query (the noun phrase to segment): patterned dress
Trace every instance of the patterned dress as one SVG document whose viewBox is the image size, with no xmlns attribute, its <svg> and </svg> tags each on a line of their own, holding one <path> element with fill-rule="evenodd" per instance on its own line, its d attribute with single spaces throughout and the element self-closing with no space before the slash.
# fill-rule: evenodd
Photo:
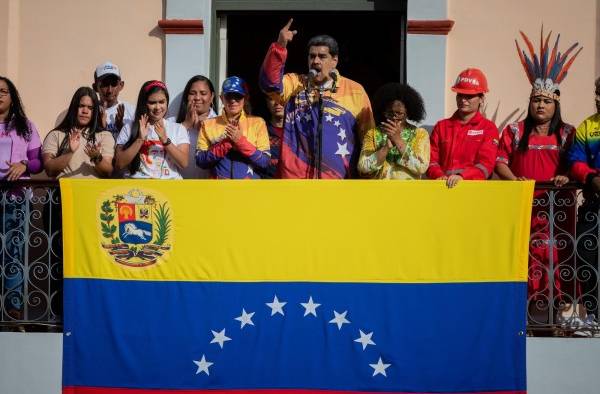
<svg viewBox="0 0 600 394">
<path fill-rule="evenodd" d="M 358 170 L 361 175 L 368 177 L 380 179 L 419 179 L 425 172 L 429 165 L 430 149 L 429 136 L 426 130 L 421 128 L 407 127 L 401 133 L 401 137 L 407 146 L 402 153 L 395 146 L 390 149 L 383 163 L 377 165 L 376 152 L 387 143 L 387 136 L 381 132 L 379 128 L 375 128 L 368 131 L 363 140 L 363 145 L 358 164 Z"/>
</svg>

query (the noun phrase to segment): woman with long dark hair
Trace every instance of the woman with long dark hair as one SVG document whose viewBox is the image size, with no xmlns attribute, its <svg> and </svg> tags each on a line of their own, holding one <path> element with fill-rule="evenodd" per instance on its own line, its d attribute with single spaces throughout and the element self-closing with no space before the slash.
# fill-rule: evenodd
<svg viewBox="0 0 600 394">
<path fill-rule="evenodd" d="M 14 181 L 27 178 L 32 174 L 38 173 L 42 170 L 41 159 L 41 142 L 37 128 L 27 117 L 24 111 L 19 94 L 15 86 L 8 78 L 0 76 L 0 180 L 8 181 L 0 191 L 0 200 L 4 201 L 0 210 L 0 223 L 2 227 L 4 251 L 1 255 L 0 270 L 0 281 L 3 285 L 0 297 L 4 300 L 3 307 L 0 313 L 6 312 L 10 319 L 19 320 L 23 319 L 23 293 L 24 251 L 27 244 L 24 227 L 28 218 L 25 209 L 26 204 L 32 193 L 30 188 L 14 185 Z"/>
<path fill-rule="evenodd" d="M 117 169 L 127 169 L 125 176 L 130 178 L 151 179 L 182 179 L 180 171 L 188 166 L 189 142 L 189 137 L 185 128 L 179 124 L 163 118 L 166 114 L 169 100 L 169 94 L 165 84 L 160 81 L 152 80 L 144 83 L 139 91 L 134 122 L 129 125 L 125 125 L 118 136 L 115 162 Z"/>
<path fill-rule="evenodd" d="M 567 61 L 567 57 L 576 45 L 562 56 L 557 52 L 558 37 L 551 55 L 548 46 L 550 35 L 540 43 L 541 52 L 538 57 L 532 51 L 530 60 L 526 54 L 518 49 L 518 53 L 532 87 L 530 95 L 527 118 L 522 121 L 510 124 L 504 129 L 500 141 L 495 170 L 501 179 L 510 180 L 534 180 L 540 182 L 552 182 L 559 187 L 569 182 L 568 174 L 567 155 L 576 130 L 572 125 L 564 123 L 561 116 L 560 93 L 559 86 L 577 54 Z M 555 304 L 565 310 L 573 301 L 574 296 L 572 291 L 567 291 L 567 285 L 572 285 L 560 277 L 567 272 L 566 256 L 559 256 L 566 252 L 565 248 L 558 249 L 550 238 L 549 212 L 546 205 L 534 204 L 531 217 L 531 238 L 529 254 L 529 270 L 528 291 L 530 319 L 537 320 L 539 312 L 546 315 L 551 305 Z M 536 190 L 534 196 L 540 196 L 545 199 L 545 190 Z M 528 38 L 522 33 L 528 47 L 533 48 Z M 554 272 L 551 272 L 550 258 L 555 262 Z M 572 223 L 561 223 L 562 228 L 568 228 Z M 555 215 L 562 208 L 557 204 Z M 556 318 L 563 317 L 560 312 Z M 559 266 L 561 259 L 565 262 Z M 554 299 L 549 299 L 552 293 Z"/>
<path fill-rule="evenodd" d="M 430 151 L 429 135 L 425 129 L 417 127 L 413 124 L 422 121 L 425 115 L 425 108 L 422 98 L 418 92 L 408 85 L 397 83 L 388 83 L 379 88 L 373 99 L 373 112 L 377 126 L 366 133 L 358 164 L 358 170 L 361 175 L 381 179 L 418 179 L 428 170 Z"/>
<path fill-rule="evenodd" d="M 8 78 L 0 76 L 0 179 L 11 181 L 23 178 L 28 178 L 30 174 L 39 173 L 42 169 L 40 152 L 41 148 L 40 136 L 36 127 L 27 117 L 24 111 L 19 94 L 15 86 Z"/>
<path fill-rule="evenodd" d="M 100 110 L 97 95 L 90 87 L 81 87 L 74 93 L 66 114 L 60 124 L 47 135 L 44 141 L 42 154 L 45 170 L 50 177 L 102 178 L 109 177 L 113 171 L 112 160 L 114 153 L 114 140 L 110 132 L 101 129 L 99 118 Z"/>
<path fill-rule="evenodd" d="M 190 141 L 190 146 L 188 156 L 188 166 L 180 171 L 181 174 L 184 179 L 190 179 L 207 178 L 209 174 L 207 170 L 202 169 L 197 166 L 195 162 L 195 157 L 199 132 L 204 121 L 216 117 L 215 106 L 215 92 L 213 84 L 207 77 L 200 75 L 194 75 L 187 83 L 182 94 L 182 100 L 176 118 L 168 118 L 183 125 L 187 130 Z"/>
<path fill-rule="evenodd" d="M 539 93 L 530 98 L 527 117 L 522 121 L 509 124 L 502 133 L 496 164 L 496 172 L 501 179 L 512 180 L 523 180 L 552 181 L 556 186 L 561 186 L 569 181 L 567 176 L 566 153 L 571 143 L 574 131 L 574 127 L 562 121 L 560 106 L 560 90 L 555 90 L 552 97 Z"/>
</svg>

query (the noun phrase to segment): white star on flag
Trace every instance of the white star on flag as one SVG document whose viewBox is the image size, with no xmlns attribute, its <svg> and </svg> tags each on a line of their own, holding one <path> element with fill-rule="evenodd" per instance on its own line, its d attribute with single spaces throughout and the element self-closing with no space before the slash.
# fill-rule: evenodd
<svg viewBox="0 0 600 394">
<path fill-rule="evenodd" d="M 240 329 L 243 329 L 245 325 L 254 325 L 252 318 L 255 313 L 256 312 L 247 313 L 243 307 L 242 313 L 241 315 L 235 318 L 235 320 L 240 321 L 241 325 Z"/>
<path fill-rule="evenodd" d="M 209 375 L 209 367 L 213 365 L 213 363 L 208 361 L 205 359 L 205 355 L 203 353 L 201 360 L 195 361 L 197 360 L 193 360 L 193 361 L 198 367 L 196 374 L 203 372 L 207 374 L 205 375 Z"/>
<path fill-rule="evenodd" d="M 338 127 L 339 127 L 341 123 L 340 124 L 339 120 L 335 120 L 334 123 L 335 126 Z"/>
<path fill-rule="evenodd" d="M 283 306 L 288 303 L 286 302 L 280 302 L 275 294 L 273 302 L 265 304 L 271 308 L 271 316 L 275 315 L 277 313 L 281 314 L 282 316 L 284 315 Z"/>
<path fill-rule="evenodd" d="M 254 175 L 254 172 L 251 166 L 248 166 L 247 173 L 247 174 Z"/>
<path fill-rule="evenodd" d="M 380 356 L 377 364 L 369 364 L 374 370 L 372 377 L 373 376 L 377 376 L 375 375 L 381 374 L 386 377 L 387 377 L 386 370 L 392 364 L 384 364 L 382 360 Z"/>
<path fill-rule="evenodd" d="M 362 344 L 362 345 L 364 351 L 368 345 L 376 345 L 374 341 L 371 340 L 373 333 L 373 332 L 366 334 L 361 330 L 359 330 L 360 336 L 361 337 L 354 340 L 354 341 Z"/>
<path fill-rule="evenodd" d="M 325 117 L 326 121 L 331 122 L 332 122 L 333 118 L 330 114 L 327 114 Z"/>
<path fill-rule="evenodd" d="M 211 330 L 212 333 L 214 337 L 211 341 L 210 343 L 218 343 L 221 348 L 223 348 L 224 344 L 224 342 L 229 341 L 232 339 L 228 337 L 225 334 L 225 327 L 222 331 L 218 332 Z"/>
<path fill-rule="evenodd" d="M 303 116 L 306 121 L 308 121 L 312 120 L 312 118 L 311 114 L 307 113 Z"/>
<path fill-rule="evenodd" d="M 342 141 L 346 139 L 346 133 L 344 128 L 340 128 L 340 130 L 338 134 L 337 134 Z"/>
<path fill-rule="evenodd" d="M 311 295 L 307 303 L 301 303 L 301 306 L 305 308 L 304 316 L 306 316 L 309 314 L 311 314 L 317 317 L 316 308 L 320 306 L 322 304 L 314 303 L 312 297 Z"/>
<path fill-rule="evenodd" d="M 347 143 L 342 144 L 338 143 L 337 142 L 338 148 L 338 150 L 334 153 L 339 155 L 344 159 L 346 158 L 344 157 L 350 154 L 350 153 L 347 148 Z"/>
<path fill-rule="evenodd" d="M 348 324 L 351 322 L 350 321 L 346 319 L 347 311 L 345 311 L 341 314 L 334 310 L 334 318 L 328 322 L 337 325 L 339 330 L 341 330 L 343 324 Z"/>
</svg>

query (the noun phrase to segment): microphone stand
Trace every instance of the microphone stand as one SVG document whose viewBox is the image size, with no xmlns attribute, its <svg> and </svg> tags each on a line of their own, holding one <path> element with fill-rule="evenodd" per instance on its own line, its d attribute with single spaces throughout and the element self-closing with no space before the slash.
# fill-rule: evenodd
<svg viewBox="0 0 600 394">
<path fill-rule="evenodd" d="M 325 101 L 323 98 L 323 92 L 330 91 L 334 94 L 337 90 L 337 78 L 333 78 L 333 83 L 330 88 L 316 87 L 315 89 L 317 93 L 318 97 L 317 106 L 318 104 L 318 114 L 317 119 L 318 119 L 316 140 L 315 155 L 315 165 L 317 173 L 317 179 L 321 179 L 322 173 L 322 166 L 323 144 L 323 118 L 325 105 Z"/>
</svg>

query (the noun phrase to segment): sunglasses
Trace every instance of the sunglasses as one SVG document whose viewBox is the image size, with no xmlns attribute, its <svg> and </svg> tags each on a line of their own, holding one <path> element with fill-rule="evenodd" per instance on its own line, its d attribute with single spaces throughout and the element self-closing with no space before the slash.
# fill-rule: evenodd
<svg viewBox="0 0 600 394">
<path fill-rule="evenodd" d="M 228 93 L 224 95 L 224 96 L 226 100 L 232 100 L 239 101 L 243 99 L 244 99 L 245 96 L 237 93 Z"/>
</svg>

